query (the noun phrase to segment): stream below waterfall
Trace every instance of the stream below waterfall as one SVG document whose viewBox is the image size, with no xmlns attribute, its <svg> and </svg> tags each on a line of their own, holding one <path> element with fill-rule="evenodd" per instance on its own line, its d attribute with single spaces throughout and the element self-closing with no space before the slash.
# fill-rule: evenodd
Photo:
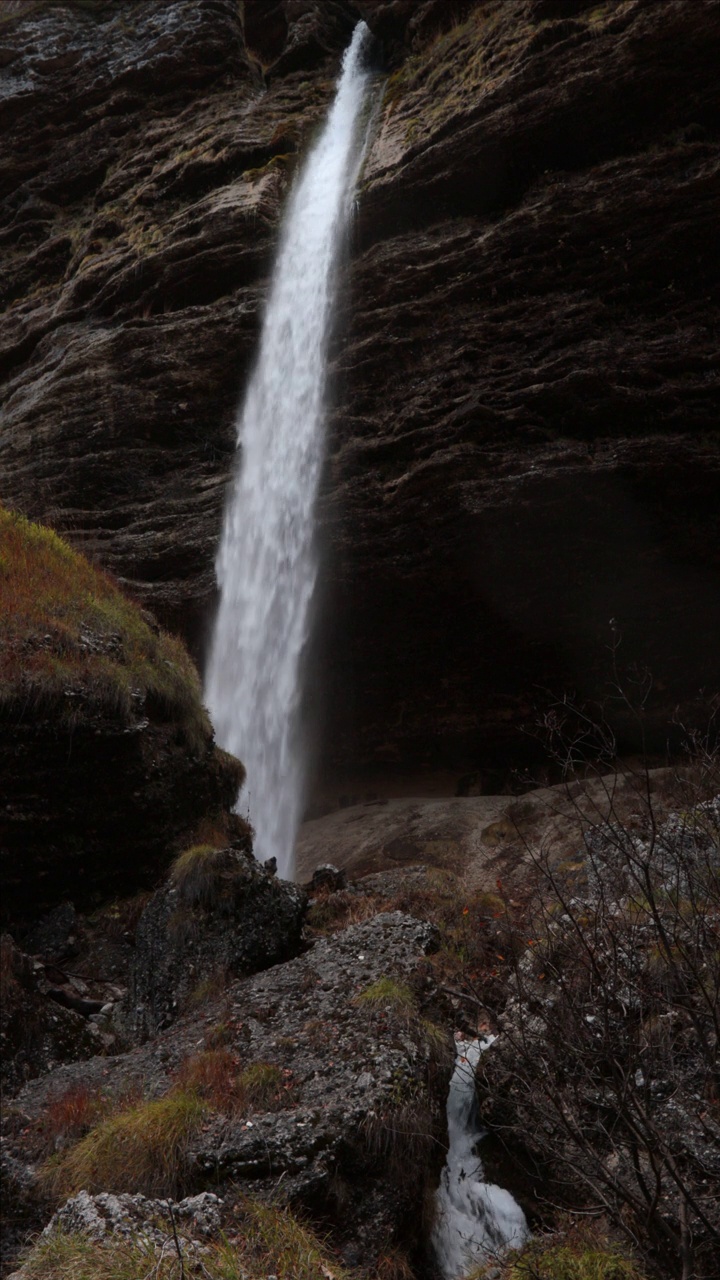
<svg viewBox="0 0 720 1280">
<path fill-rule="evenodd" d="M 449 1148 L 436 1197 L 436 1217 L 432 1235 L 432 1245 L 444 1280 L 459 1280 L 479 1265 L 502 1255 L 507 1249 L 519 1247 L 529 1236 L 525 1214 L 509 1192 L 484 1180 L 482 1163 L 476 1149 L 483 1134 L 478 1122 L 475 1088 L 475 1072 L 482 1052 L 492 1044 L 494 1037 L 481 1040 L 458 1041 L 456 1045 L 456 1061 L 449 1088 L 447 1110 Z"/>
<path fill-rule="evenodd" d="M 243 760 L 248 775 L 244 803 L 255 831 L 254 851 L 260 860 L 275 856 L 280 874 L 291 877 L 294 842 L 302 813 L 305 757 L 299 723 L 304 652 L 307 646 L 317 567 L 314 533 L 314 511 L 322 463 L 327 349 L 339 260 L 363 155 L 362 119 L 371 75 L 365 64 L 370 32 L 362 21 L 355 29 L 328 118 L 297 179 L 288 202 L 266 308 L 258 357 L 238 420 L 239 470 L 227 505 L 216 567 L 220 600 L 206 676 L 205 696 L 219 744 Z"/>
</svg>

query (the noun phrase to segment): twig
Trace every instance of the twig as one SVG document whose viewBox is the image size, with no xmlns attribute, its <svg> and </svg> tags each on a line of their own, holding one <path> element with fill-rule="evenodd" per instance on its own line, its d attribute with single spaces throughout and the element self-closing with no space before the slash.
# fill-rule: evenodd
<svg viewBox="0 0 720 1280">
<path fill-rule="evenodd" d="M 180 1264 L 180 1280 L 185 1280 L 184 1259 L 176 1228 L 174 1212 L 171 1201 L 168 1198 L 167 1203 L 172 1229 L 174 1241 Z"/>
<path fill-rule="evenodd" d="M 485 1010 L 486 1010 L 486 1004 L 475 996 L 458 991 L 445 986 L 440 986 L 442 991 L 450 995 L 474 1004 Z"/>
</svg>

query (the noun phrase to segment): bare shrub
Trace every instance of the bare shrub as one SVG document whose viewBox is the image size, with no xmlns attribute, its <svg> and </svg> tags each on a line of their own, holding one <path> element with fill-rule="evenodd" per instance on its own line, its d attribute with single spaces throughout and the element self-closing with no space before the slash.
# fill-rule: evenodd
<svg viewBox="0 0 720 1280">
<path fill-rule="evenodd" d="M 509 999 L 498 1021 L 502 1034 L 497 1046 L 481 1062 L 481 1108 L 496 1130 L 500 1128 L 548 1205 L 573 1205 L 607 1217 L 628 1236 L 646 1264 L 668 1276 L 692 1280 L 717 1275 L 720 1262 L 720 1109 L 718 1105 L 720 1022 L 720 798 L 697 801 L 661 821 L 656 812 L 647 770 L 637 771 L 637 821 L 620 821 L 613 809 L 612 777 L 608 782 L 609 821 L 579 822 L 584 846 L 578 862 L 559 867 L 551 849 L 529 849 L 542 885 L 522 955 L 514 954 Z M 701 767 L 703 794 L 717 761 L 709 752 Z M 576 766 L 573 744 L 566 757 L 569 768 Z"/>
</svg>

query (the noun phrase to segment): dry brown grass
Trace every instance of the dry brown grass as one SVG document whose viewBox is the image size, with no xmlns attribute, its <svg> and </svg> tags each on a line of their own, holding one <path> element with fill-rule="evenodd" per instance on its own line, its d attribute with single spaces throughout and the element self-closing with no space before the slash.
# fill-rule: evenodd
<svg viewBox="0 0 720 1280">
<path fill-rule="evenodd" d="M 179 1069 L 177 1077 L 177 1086 L 182 1092 L 195 1093 L 215 1109 L 232 1112 L 243 1109 L 243 1103 L 238 1086 L 238 1080 L 240 1073 L 240 1059 L 227 1047 L 219 1047 L 206 1050 L 189 1058 Z"/>
<path fill-rule="evenodd" d="M 512 899 L 499 884 L 496 892 L 468 889 L 457 875 L 446 869 L 428 869 L 422 880 L 411 879 L 403 889 L 389 896 L 376 893 L 360 895 L 344 890 L 318 895 L 308 914 L 307 921 L 309 929 L 323 937 L 384 912 L 400 911 L 431 923 L 439 930 L 440 948 L 427 960 L 439 985 L 462 996 L 464 1014 L 475 1017 L 486 1027 L 492 1010 L 503 1005 L 506 992 L 505 983 L 516 959 L 526 945 L 528 902 Z"/>
<path fill-rule="evenodd" d="M 391 1247 L 382 1252 L 377 1261 L 375 1274 L 377 1280 L 415 1280 L 416 1273 L 404 1251 Z"/>
<path fill-rule="evenodd" d="M 387 908 L 384 899 L 374 894 L 361 895 L 345 890 L 318 893 L 306 917 L 307 927 L 314 933 L 325 936 L 369 919 Z"/>
<path fill-rule="evenodd" d="M 103 1120 L 61 1157 L 48 1161 L 42 1171 L 42 1181 L 47 1191 L 59 1201 L 81 1191 L 138 1192 L 150 1196 L 176 1196 L 183 1190 L 186 1172 L 186 1153 L 189 1142 L 204 1118 L 207 1108 L 198 1093 L 175 1090 L 164 1098 L 139 1104 Z"/>
<path fill-rule="evenodd" d="M 599 1226 L 591 1224 L 573 1223 L 551 1234 L 538 1236 L 520 1251 L 514 1251 L 503 1262 L 496 1259 L 472 1272 L 469 1280 L 563 1280 L 644 1280 L 645 1273 L 631 1257 L 621 1251 Z"/>
<path fill-rule="evenodd" d="M 98 1120 L 107 1108 L 107 1104 L 98 1089 L 91 1089 L 86 1085 L 78 1083 L 59 1093 L 48 1097 L 41 1120 L 42 1134 L 48 1152 L 58 1150 L 78 1141 Z"/>
<path fill-rule="evenodd" d="M 286 1107 L 292 1087 L 292 1072 L 264 1061 L 243 1066 L 239 1057 L 225 1044 L 191 1056 L 181 1065 L 168 1095 L 153 1101 L 109 1100 L 78 1085 L 50 1101 L 41 1124 L 46 1147 L 58 1141 L 75 1141 L 69 1149 L 47 1160 L 40 1177 L 49 1195 L 63 1199 L 83 1189 L 92 1192 L 138 1192 L 151 1196 L 179 1194 L 186 1186 L 188 1144 L 204 1119 L 214 1112 L 230 1116 Z"/>
<path fill-rule="evenodd" d="M 188 1059 L 179 1069 L 176 1086 L 182 1091 L 195 1093 L 212 1108 L 225 1114 L 243 1114 L 255 1111 L 272 1110 L 287 1104 L 287 1096 L 289 1079 L 277 1065 L 265 1062 L 254 1063 L 243 1067 L 239 1057 L 227 1045 L 206 1049 Z"/>
</svg>

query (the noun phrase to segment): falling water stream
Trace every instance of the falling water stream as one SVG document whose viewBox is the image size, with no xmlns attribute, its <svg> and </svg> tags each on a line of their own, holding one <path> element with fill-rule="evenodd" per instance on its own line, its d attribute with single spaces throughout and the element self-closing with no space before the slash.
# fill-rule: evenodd
<svg viewBox="0 0 720 1280">
<path fill-rule="evenodd" d="M 529 1234 L 523 1211 L 509 1192 L 484 1180 L 482 1163 L 477 1153 L 478 1142 L 483 1135 L 477 1121 L 475 1086 L 475 1072 L 481 1052 L 493 1043 L 491 1037 L 483 1040 L 461 1041 L 456 1044 L 457 1056 L 448 1094 L 447 1111 L 449 1148 L 436 1199 L 436 1217 L 432 1241 L 439 1266 L 445 1280 L 458 1280 L 483 1263 L 502 1255 L 507 1249 L 521 1246 Z"/>
<path fill-rule="evenodd" d="M 258 858 L 275 857 L 281 874 L 291 876 L 293 848 L 302 808 L 304 779 L 303 746 L 299 730 L 302 669 L 317 571 L 313 516 L 323 456 L 324 402 L 328 340 L 338 260 L 362 158 L 361 122 L 370 78 L 363 61 L 370 31 L 360 22 L 346 51 L 334 101 L 324 126 L 293 189 L 285 215 L 267 306 L 257 361 L 238 420 L 241 465 L 227 507 L 216 567 L 221 596 L 206 678 L 206 698 L 220 744 L 243 760 L 247 771 L 247 802 Z"/>
</svg>

